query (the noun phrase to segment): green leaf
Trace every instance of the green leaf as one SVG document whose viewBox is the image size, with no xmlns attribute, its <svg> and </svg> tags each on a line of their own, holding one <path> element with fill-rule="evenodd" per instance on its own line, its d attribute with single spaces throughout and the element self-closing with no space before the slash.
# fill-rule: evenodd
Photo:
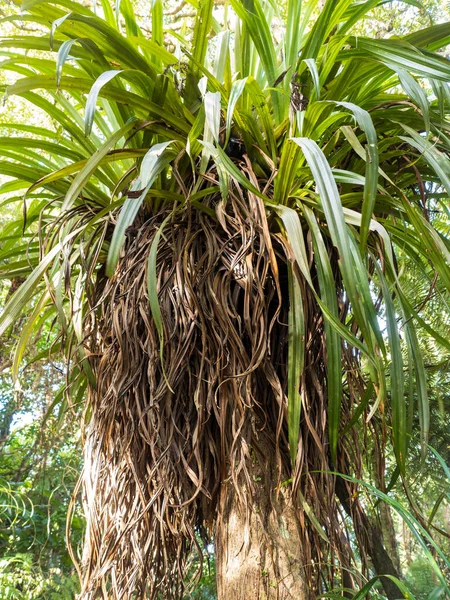
<svg viewBox="0 0 450 600">
<path fill-rule="evenodd" d="M 221 114 L 221 97 L 220 92 L 210 93 L 212 92 L 208 92 L 204 95 L 205 117 L 205 122 L 210 134 L 206 133 L 204 139 L 206 141 L 213 141 L 218 143 L 219 139 L 219 134 Z"/>
<path fill-rule="evenodd" d="M 327 377 L 328 423 L 330 451 L 333 462 L 337 461 L 337 445 L 339 433 L 342 392 L 342 362 L 341 339 L 339 334 L 332 326 L 328 318 L 324 319 L 327 356 Z M 318 276 L 321 296 L 323 303 L 338 322 L 339 315 L 336 286 L 327 251 L 315 216 L 312 210 L 305 206 L 301 206 L 312 235 L 314 251 L 314 258 Z"/>
<path fill-rule="evenodd" d="M 115 270 L 121 250 L 125 241 L 125 236 L 127 228 L 132 224 L 149 190 L 159 173 L 174 159 L 174 152 L 165 152 L 172 141 L 167 142 L 156 144 L 148 151 L 143 160 L 141 166 L 139 179 L 134 185 L 132 191 L 139 191 L 141 192 L 138 198 L 132 197 L 127 197 L 120 213 L 112 238 L 108 254 L 106 266 L 106 274 L 111 277 Z"/>
<path fill-rule="evenodd" d="M 248 77 L 236 80 L 233 84 L 231 89 L 228 103 L 227 107 L 226 128 L 226 137 L 224 147 L 227 147 L 231 133 L 231 129 L 234 111 L 237 103 L 243 92 L 248 80 Z"/>
<path fill-rule="evenodd" d="M 111 70 L 101 74 L 95 82 L 90 91 L 86 102 L 85 111 L 85 132 L 86 136 L 89 136 L 92 130 L 97 102 L 98 96 L 102 87 L 123 71 L 121 70 Z"/>
<path fill-rule="evenodd" d="M 81 228 L 79 228 L 67 235 L 63 242 L 56 244 L 44 257 L 37 266 L 13 295 L 4 307 L 3 311 L 0 315 L 0 336 L 4 334 L 9 327 L 18 319 L 24 308 L 29 301 L 38 291 L 38 285 L 42 279 L 44 274 L 52 263 L 54 259 L 63 248 L 70 240 L 80 233 Z"/>
<path fill-rule="evenodd" d="M 429 404 L 426 372 L 423 359 L 423 355 L 419 343 L 415 329 L 411 324 L 410 320 L 410 316 L 405 309 L 405 329 L 412 355 L 416 380 L 415 392 L 416 392 L 418 399 L 419 417 L 422 451 L 424 454 L 426 445 L 428 441 L 430 422 L 430 413 Z"/>
<path fill-rule="evenodd" d="M 57 57 L 56 76 L 56 83 L 58 87 L 60 84 L 63 66 L 69 56 L 70 51 L 74 43 L 78 41 L 75 37 L 75 39 L 65 41 L 60 47 L 58 53 Z"/>
<path fill-rule="evenodd" d="M 213 72 L 218 81 L 224 82 L 224 79 L 226 67 L 229 60 L 230 48 L 230 32 L 226 30 L 219 33 L 217 37 L 217 42 L 218 50 L 217 48 L 214 64 Z"/>
<path fill-rule="evenodd" d="M 320 100 L 320 79 L 316 61 L 314 58 L 305 58 L 304 61 L 310 71 L 312 78 L 314 86 L 315 96 L 312 98 L 315 100 Z M 343 105 L 343 103 L 340 104 Z"/>
<path fill-rule="evenodd" d="M 131 43 L 141 48 L 150 54 L 153 58 L 158 60 L 165 65 L 172 65 L 177 63 L 178 59 L 163 46 L 159 46 L 153 39 L 151 40 L 143 37 L 139 37 L 129 36 L 128 39 Z"/>
<path fill-rule="evenodd" d="M 416 31 L 405 36 L 405 40 L 411 44 L 419 48 L 427 47 L 430 50 L 437 51 L 450 43 L 450 22 L 445 22 L 440 24 L 435 25 Z"/>
<path fill-rule="evenodd" d="M 361 129 L 366 133 L 368 144 L 365 155 L 366 167 L 363 205 L 360 232 L 360 239 L 361 253 L 364 254 L 367 241 L 367 237 L 370 227 L 370 223 L 373 215 L 376 199 L 379 163 L 377 135 L 370 115 L 367 111 L 352 103 L 348 102 L 336 102 L 336 105 L 346 108 L 352 111 Z"/>
<path fill-rule="evenodd" d="M 437 563 L 430 550 L 433 547 L 445 566 L 450 566 L 450 562 L 436 542 L 410 511 L 405 508 L 402 503 L 381 491 L 372 485 L 359 479 L 341 473 L 333 472 L 329 473 L 338 476 L 347 481 L 359 484 L 367 490 L 373 496 L 389 505 L 399 516 L 405 522 L 412 534 L 439 581 L 446 585 L 445 579 Z M 359 598 L 363 599 L 364 595 Z"/>
<path fill-rule="evenodd" d="M 292 250 L 293 256 L 299 267 L 302 274 L 313 290 L 314 288 L 311 277 L 310 272 L 303 233 L 298 213 L 291 208 L 283 205 L 271 205 L 271 208 L 280 216 L 287 234 L 287 239 Z"/>
<path fill-rule="evenodd" d="M 449 161 L 444 155 L 437 150 L 436 146 L 429 141 L 425 139 L 410 127 L 404 124 L 400 124 L 411 137 L 400 136 L 400 139 L 402 139 L 421 152 L 426 160 L 433 169 L 445 188 L 448 194 L 450 195 L 450 182 Z"/>
<path fill-rule="evenodd" d="M 14 353 L 12 369 L 12 376 L 15 381 L 18 377 L 19 373 L 19 367 L 30 340 L 36 329 L 36 323 L 40 317 L 43 309 L 50 297 L 49 292 L 44 292 L 35 307 L 32 313 L 26 322 L 20 334 Z"/>
<path fill-rule="evenodd" d="M 214 5 L 214 0 L 198 0 L 198 6 L 194 29 L 191 53 L 192 59 L 189 64 L 189 70 L 186 77 L 185 93 L 186 103 L 189 108 L 198 100 L 198 82 L 200 78 L 201 69 L 204 65 L 208 44 L 208 37 L 212 24 L 212 16 Z"/>
<path fill-rule="evenodd" d="M 54 44 L 54 36 L 56 29 L 59 25 L 63 24 L 66 19 L 72 16 L 71 13 L 68 13 L 63 16 L 53 21 L 51 25 L 50 36 L 49 40 L 50 42 L 50 50 L 53 50 Z"/>
<path fill-rule="evenodd" d="M 199 141 L 209 152 L 217 166 L 227 172 L 231 177 L 245 188 L 259 197 L 266 200 L 267 199 L 242 173 L 230 159 L 221 147 L 215 147 L 210 143 Z"/>
<path fill-rule="evenodd" d="M 339 22 L 342 15 L 350 4 L 352 0 L 327 0 L 320 12 L 319 16 L 310 31 L 308 35 L 306 43 L 302 51 L 302 59 L 309 58 L 317 59 L 318 55 L 328 36 L 333 29 Z"/>
<path fill-rule="evenodd" d="M 173 216 L 171 212 L 163 221 L 152 241 L 148 257 L 147 268 L 147 288 L 151 313 L 162 345 L 163 337 L 163 327 L 161 311 L 158 296 L 157 252 L 161 236 L 165 227 Z"/>
<path fill-rule="evenodd" d="M 375 585 L 383 578 L 389 579 L 395 583 L 405 599 L 410 600 L 416 600 L 414 595 L 410 592 L 406 585 L 395 576 L 389 575 L 380 574 L 370 579 L 368 583 L 361 588 L 357 594 L 353 596 L 353 600 L 364 600 Z"/>
<path fill-rule="evenodd" d="M 404 381 L 403 362 L 399 332 L 394 306 L 386 279 L 377 264 L 376 268 L 381 284 L 386 311 L 385 317 L 390 348 L 391 355 L 390 368 L 390 383 L 392 414 L 392 422 L 394 442 L 394 448 L 401 471 L 405 475 L 406 457 L 407 424 L 406 411 L 406 406 L 404 390 Z"/>
<path fill-rule="evenodd" d="M 137 120 L 132 120 L 126 124 L 110 138 L 95 152 L 76 176 L 67 193 L 62 206 L 62 211 L 69 210 L 99 165 L 101 161 L 120 139 L 130 132 L 137 124 Z"/>
<path fill-rule="evenodd" d="M 233 8 L 246 27 L 256 48 L 265 72 L 265 76 L 269 87 L 273 86 L 279 74 L 273 39 L 267 22 L 259 0 L 247 0 L 244 2 L 237 0 L 230 0 Z M 280 96 L 276 90 L 271 93 L 276 123 L 278 124 L 282 116 Z"/>
<path fill-rule="evenodd" d="M 285 44 L 284 52 L 285 58 L 285 68 L 294 67 L 297 61 L 301 42 L 301 31 L 300 26 L 301 22 L 302 0 L 289 0 L 287 8 Z"/>
<path fill-rule="evenodd" d="M 397 71 L 401 85 L 405 91 L 421 110 L 424 121 L 426 132 L 429 133 L 430 126 L 429 103 L 425 92 L 418 82 L 408 73 L 402 69 L 397 69 Z"/>
<path fill-rule="evenodd" d="M 152 41 L 159 46 L 162 47 L 164 43 L 163 32 L 163 4 L 162 0 L 151 0 L 151 6 L 152 28 Z"/>
<path fill-rule="evenodd" d="M 444 57 L 424 51 L 419 52 L 415 47 L 403 40 L 377 40 L 360 37 L 355 38 L 349 38 L 349 42 L 355 49 L 342 51 L 340 56 L 344 60 L 350 57 L 370 57 L 383 63 L 394 70 L 400 69 L 414 73 L 420 76 L 429 77 L 448 81 L 450 74 L 450 61 Z"/>
<path fill-rule="evenodd" d="M 347 290 L 360 326 L 367 340 L 370 337 L 366 329 L 366 318 L 360 306 L 360 299 L 357 289 L 357 282 L 355 278 L 354 263 L 349 236 L 337 187 L 329 165 L 323 153 L 313 140 L 305 138 L 291 138 L 302 149 L 313 174 L 315 182 L 317 186 L 323 209 L 334 245 L 340 250 L 340 265 Z"/>
<path fill-rule="evenodd" d="M 289 311 L 288 334 L 289 338 L 288 343 L 288 424 L 289 444 L 292 463 L 294 466 L 297 454 L 300 426 L 301 406 L 302 402 L 300 390 L 305 358 L 305 324 L 302 294 L 301 289 L 296 277 L 292 274 L 292 267 L 288 264 L 289 282 L 289 298 L 290 304 Z"/>
</svg>

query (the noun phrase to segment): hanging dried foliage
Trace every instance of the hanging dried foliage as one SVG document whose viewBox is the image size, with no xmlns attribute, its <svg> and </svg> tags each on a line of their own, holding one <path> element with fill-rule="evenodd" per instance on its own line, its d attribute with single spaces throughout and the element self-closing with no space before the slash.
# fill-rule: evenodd
<svg viewBox="0 0 450 600">
<path fill-rule="evenodd" d="M 271 485 L 274 491 L 293 477 L 293 486 L 317 514 L 325 515 L 331 537 L 337 532 L 332 477 L 323 472 L 330 470 L 327 435 L 323 320 L 312 294 L 303 289 L 307 324 L 306 363 L 301 388 L 304 409 L 296 465 L 292 468 L 287 433 L 288 275 L 289 253 L 270 228 L 260 199 L 234 186 L 225 205 L 219 195 L 210 197 L 209 206 L 220 214 L 220 219 L 185 205 L 142 211 L 132 229 L 113 278 L 97 278 L 95 301 L 88 314 L 89 332 L 85 342 L 92 357 L 92 367 L 97 376 L 96 388 L 90 388 L 85 446 L 84 505 L 89 518 L 84 558 L 84 598 L 94 597 L 97 590 L 107 590 L 114 598 L 149 597 L 180 598 L 189 557 L 194 549 L 200 555 L 199 534 L 207 536 L 214 528 L 221 486 L 230 479 L 244 512 L 251 504 L 255 486 L 249 469 L 253 452 L 265 457 L 273 451 L 276 467 Z M 320 560 L 321 539 L 317 530 L 306 525 L 302 504 L 298 501 L 298 518 L 306 541 L 306 564 Z M 161 321 L 160 330 L 150 308 L 149 287 L 156 281 Z M 156 243 L 156 279 L 149 277 L 149 256 Z M 318 571 L 307 567 L 310 581 Z"/>
</svg>

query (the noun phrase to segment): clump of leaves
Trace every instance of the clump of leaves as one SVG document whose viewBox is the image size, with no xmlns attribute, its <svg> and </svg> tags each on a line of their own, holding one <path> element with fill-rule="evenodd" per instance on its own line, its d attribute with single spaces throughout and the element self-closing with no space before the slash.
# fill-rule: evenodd
<svg viewBox="0 0 450 600">
<path fill-rule="evenodd" d="M 214 527 L 224 482 L 230 479 L 242 510 L 251 508 L 257 495 L 251 464 L 269 459 L 271 482 L 265 488 L 289 489 L 304 547 L 304 580 L 311 594 L 319 593 L 324 574 L 318 566 L 329 553 L 347 570 L 351 559 L 339 515 L 333 471 L 361 476 L 363 452 L 356 424 L 362 420 L 364 435 L 378 439 L 382 453 L 392 443 L 401 476 L 405 473 L 412 390 L 417 388 L 422 444 L 427 440 L 429 421 L 426 376 L 416 330 L 423 326 L 447 349 L 450 344 L 423 319 L 413 297 L 403 288 L 400 267 L 407 256 L 431 283 L 436 269 L 441 286 L 450 286 L 449 243 L 431 211 L 443 209 L 449 191 L 448 124 L 450 61 L 434 52 L 448 42 L 449 25 L 438 25 L 399 39 L 379 40 L 352 37 L 351 28 L 369 8 L 344 0 L 327 0 L 315 24 L 309 22 L 314 0 L 304 12 L 297 0 L 290 0 L 284 22 L 271 2 L 231 0 L 233 19 L 215 14 L 212 0 L 199 3 L 192 40 L 165 29 L 161 0 L 152 2 L 152 38 L 142 34 L 129 2 L 118 4 L 118 20 L 105 0 L 102 19 L 81 4 L 35 1 L 25 17 L 49 28 L 48 36 L 18 36 L 2 41 L 8 55 L 2 67 L 24 75 L 7 89 L 7 96 L 21 95 L 57 122 L 59 132 L 37 127 L 33 140 L 20 136 L 3 139 L 0 172 L 12 179 L 1 187 L 11 203 L 26 195 L 26 219 L 5 226 L 1 251 L 3 277 L 27 276 L 0 316 L 0 331 L 6 331 L 24 310 L 29 318 L 18 340 L 15 365 L 42 318 L 55 317 L 61 335 L 49 352 L 63 351 L 69 362 L 68 398 L 78 404 L 89 389 L 84 418 L 85 465 L 83 483 L 87 530 L 80 573 L 83 597 L 181 598 L 188 557 Z M 348 501 L 364 562 L 369 544 L 356 494 L 357 480 L 346 479 L 340 495 Z M 282 42 L 277 44 L 269 24 L 274 20 L 281 26 Z M 208 60 L 209 36 L 217 54 Z M 163 45 L 168 38 L 175 43 L 174 54 Z M 387 326 L 384 334 L 378 318 L 381 309 Z M 32 57 L 20 51 L 31 48 L 39 52 Z M 18 132 L 30 130 L 25 124 L 13 126 Z"/>
</svg>

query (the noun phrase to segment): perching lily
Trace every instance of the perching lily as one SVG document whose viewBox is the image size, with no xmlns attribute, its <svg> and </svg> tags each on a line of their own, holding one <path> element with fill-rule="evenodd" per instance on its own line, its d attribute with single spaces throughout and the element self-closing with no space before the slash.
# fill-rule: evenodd
<svg viewBox="0 0 450 600">
<path fill-rule="evenodd" d="M 440 287 L 450 287 L 447 201 L 450 190 L 449 60 L 435 52 L 449 42 L 450 24 L 438 25 L 399 39 L 378 40 L 352 36 L 352 27 L 375 3 L 327 0 L 314 23 L 317 2 L 288 1 L 285 20 L 269 0 L 232 0 L 219 10 L 211 0 L 195 2 L 194 35 L 185 39 L 165 25 L 162 0 L 151 2 L 152 33 L 143 35 L 129 0 L 118 2 L 118 15 L 102 0 L 102 17 L 77 2 L 37 0 L 11 21 L 34 21 L 42 33 L 2 39 L 2 69 L 17 73 L 17 81 L 5 89 L 9 103 L 20 95 L 45 117 L 43 126 L 13 125 L 15 135 L 2 137 L 0 173 L 8 178 L 0 189 L 7 202 L 26 202 L 25 218 L 6 224 L 0 243 L 1 277 L 27 277 L 0 314 L 2 333 L 21 315 L 28 317 L 16 349 L 16 373 L 25 346 L 44 318 L 54 319 L 60 337 L 50 350 L 68 358 L 68 396 L 74 404 L 86 399 L 83 421 L 85 463 L 82 485 L 87 528 L 79 569 L 83 599 L 183 598 L 192 553 L 201 554 L 201 542 L 215 537 L 219 599 L 315 598 L 340 578 L 340 586 L 355 590 L 354 562 L 339 506 L 351 516 L 364 570 L 370 557 L 375 573 L 393 576 L 382 581 L 388 598 L 397 598 L 396 572 L 359 502 L 355 480 L 362 477 L 365 442 L 375 440 L 383 454 L 393 448 L 400 478 L 405 474 L 413 388 L 418 391 L 422 443 L 426 442 L 429 423 L 426 377 L 415 328 L 426 327 L 446 349 L 450 345 L 423 319 L 416 299 L 402 282 L 402 263 L 411 259 L 432 282 L 436 270 Z"/>
</svg>

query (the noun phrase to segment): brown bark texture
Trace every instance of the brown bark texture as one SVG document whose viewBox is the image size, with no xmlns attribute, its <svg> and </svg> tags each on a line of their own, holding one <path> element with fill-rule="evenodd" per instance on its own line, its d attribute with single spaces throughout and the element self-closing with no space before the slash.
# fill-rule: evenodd
<svg viewBox="0 0 450 600">
<path fill-rule="evenodd" d="M 401 577 L 401 566 L 398 547 L 393 519 L 392 516 L 389 505 L 382 501 L 379 506 L 380 522 L 382 533 L 383 543 L 392 561 L 394 567 L 400 577 Z"/>
<path fill-rule="evenodd" d="M 305 583 L 302 534 L 289 486 L 278 486 L 275 470 L 268 459 L 265 465 L 253 459 L 247 469 L 253 481 L 243 481 L 238 493 L 234 484 L 230 481 L 223 483 L 221 491 L 215 538 L 218 600 L 306 600 L 310 597 Z"/>
</svg>

